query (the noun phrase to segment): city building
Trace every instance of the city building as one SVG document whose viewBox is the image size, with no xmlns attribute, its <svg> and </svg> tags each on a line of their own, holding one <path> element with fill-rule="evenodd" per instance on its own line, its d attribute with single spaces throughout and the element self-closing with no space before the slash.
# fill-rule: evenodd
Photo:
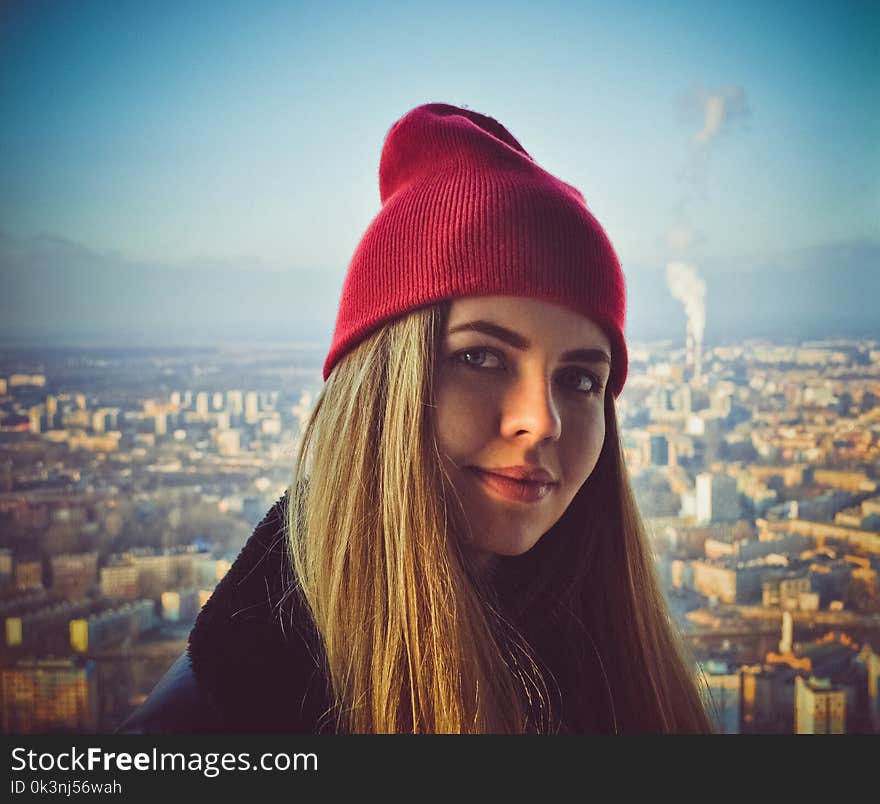
<svg viewBox="0 0 880 804">
<path fill-rule="evenodd" d="M 161 615 L 163 620 L 174 622 L 193 622 L 201 606 L 198 587 L 187 589 L 163 592 L 161 596 Z"/>
<path fill-rule="evenodd" d="M 762 558 L 741 562 L 734 558 L 725 558 L 713 560 L 696 560 L 692 562 L 693 570 L 693 589 L 710 598 L 717 598 L 720 602 L 746 604 L 761 602 L 762 582 L 765 577 L 785 563 L 785 559 L 774 554 Z"/>
<path fill-rule="evenodd" d="M 20 590 L 38 589 L 43 587 L 42 572 L 42 562 L 39 560 L 22 560 L 16 562 L 14 568 L 14 586 Z"/>
<path fill-rule="evenodd" d="M 135 640 L 141 634 L 153 629 L 157 624 L 154 602 L 147 600 L 139 600 L 95 613 L 86 618 L 70 620 L 70 640 L 72 649 L 78 653 L 97 650 L 127 639 Z"/>
<path fill-rule="evenodd" d="M 38 434 L 42 432 L 43 428 L 43 405 L 36 405 L 28 409 L 29 427 L 31 433 Z"/>
<path fill-rule="evenodd" d="M 762 580 L 762 605 L 766 607 L 781 608 L 788 610 L 817 610 L 819 603 L 819 594 L 811 591 L 811 583 L 808 575 L 795 571 L 783 571 L 778 574 L 774 573 Z"/>
<path fill-rule="evenodd" d="M 250 391 L 245 394 L 244 401 L 244 411 L 245 423 L 252 424 L 257 422 L 259 418 L 259 407 L 258 396 L 256 392 Z"/>
<path fill-rule="evenodd" d="M 102 596 L 112 599 L 136 600 L 139 595 L 138 568 L 132 563 L 115 563 L 100 569 L 100 588 Z"/>
<path fill-rule="evenodd" d="M 34 608 L 29 607 L 14 613 L 8 613 L 3 617 L 5 629 L 3 644 L 3 654 L 21 656 L 66 656 L 70 651 L 70 620 L 87 616 L 100 604 L 89 600 L 78 600 L 52 603 Z"/>
<path fill-rule="evenodd" d="M 810 676 L 807 680 L 798 675 L 795 680 L 795 734 L 846 734 L 846 691 L 834 686 L 829 679 L 821 679 Z"/>
<path fill-rule="evenodd" d="M 13 555 L 11 549 L 5 548 L 0 548 L 0 590 L 1 590 L 13 584 Z"/>
<path fill-rule="evenodd" d="M 67 554 L 50 557 L 50 565 L 51 589 L 53 593 L 66 600 L 75 600 L 85 597 L 97 587 L 98 581 L 98 552 Z"/>
<path fill-rule="evenodd" d="M 733 522 L 740 518 L 739 502 L 736 479 L 728 476 L 709 473 L 699 473 L 696 479 L 697 519 L 700 523 L 719 522 Z"/>
<path fill-rule="evenodd" d="M 196 398 L 196 414 L 202 418 L 207 418 L 209 414 L 209 398 L 207 392 L 202 391 L 197 393 Z"/>
<path fill-rule="evenodd" d="M 792 734 L 794 730 L 795 671 L 785 665 L 745 665 L 740 668 L 742 681 L 741 694 L 742 705 L 741 716 L 741 732 L 745 734 L 753 733 L 774 734 Z"/>
<path fill-rule="evenodd" d="M 100 583 L 102 595 L 112 598 L 132 600 L 141 598 L 155 600 L 159 600 L 163 592 L 185 588 L 195 585 L 196 560 L 206 554 L 190 551 L 186 552 L 157 555 L 143 555 L 127 554 L 111 557 L 109 565 L 100 568 Z"/>
<path fill-rule="evenodd" d="M 227 403 L 230 411 L 233 415 L 240 416 L 244 411 L 244 396 L 242 390 L 231 390 L 227 392 Z"/>
<path fill-rule="evenodd" d="M 669 465 L 669 440 L 665 435 L 661 434 L 651 435 L 650 442 L 650 463 L 654 466 L 665 466 Z"/>
<path fill-rule="evenodd" d="M 95 731 L 97 720 L 97 689 L 94 661 L 67 658 L 63 659 L 24 659 L 0 670 L 0 714 L 4 734 L 64 733 L 86 733 Z"/>
<path fill-rule="evenodd" d="M 703 693 L 706 710 L 717 732 L 725 734 L 740 734 L 741 679 L 738 671 L 732 669 L 725 662 L 709 661 L 702 666 L 702 682 L 699 687 Z"/>
</svg>

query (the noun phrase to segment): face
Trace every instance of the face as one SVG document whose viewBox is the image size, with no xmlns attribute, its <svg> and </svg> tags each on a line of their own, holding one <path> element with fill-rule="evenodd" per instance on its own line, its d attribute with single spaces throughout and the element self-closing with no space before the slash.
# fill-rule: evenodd
<svg viewBox="0 0 880 804">
<path fill-rule="evenodd" d="M 443 464 L 462 504 L 467 527 L 461 536 L 479 561 L 497 555 L 515 556 L 526 552 L 557 522 L 596 466 L 605 437 L 604 398 L 610 371 L 610 342 L 600 327 L 584 316 L 549 303 L 513 297 L 474 297 L 453 301 L 439 359 L 434 425 Z"/>
</svg>

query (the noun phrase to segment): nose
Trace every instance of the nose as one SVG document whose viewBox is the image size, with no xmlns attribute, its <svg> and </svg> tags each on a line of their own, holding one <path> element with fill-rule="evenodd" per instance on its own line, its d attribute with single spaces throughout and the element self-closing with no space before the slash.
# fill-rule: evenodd
<svg viewBox="0 0 880 804">
<path fill-rule="evenodd" d="M 539 443 L 547 439 L 558 440 L 561 434 L 561 420 L 553 394 L 553 387 L 549 379 L 531 376 L 524 376 L 510 388 L 504 402 L 501 425 L 502 435 L 506 438 L 526 439 L 530 442 Z"/>
</svg>

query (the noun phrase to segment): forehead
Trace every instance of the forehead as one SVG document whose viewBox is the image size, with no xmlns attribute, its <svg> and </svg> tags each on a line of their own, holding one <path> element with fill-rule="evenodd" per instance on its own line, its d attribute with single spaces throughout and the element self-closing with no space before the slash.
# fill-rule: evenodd
<svg viewBox="0 0 880 804">
<path fill-rule="evenodd" d="M 610 352 L 610 343 L 602 328 L 590 319 L 566 308 L 548 302 L 519 297 L 499 296 L 459 298 L 451 302 L 447 330 L 474 321 L 486 321 L 510 329 L 532 342 L 547 345 L 555 345 L 562 349 L 603 347 Z"/>
</svg>

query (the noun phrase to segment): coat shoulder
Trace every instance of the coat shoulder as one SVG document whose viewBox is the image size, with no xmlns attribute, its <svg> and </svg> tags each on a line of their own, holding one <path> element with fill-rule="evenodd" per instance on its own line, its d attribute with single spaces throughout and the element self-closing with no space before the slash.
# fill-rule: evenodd
<svg viewBox="0 0 880 804">
<path fill-rule="evenodd" d="M 220 715 L 200 686 L 193 672 L 189 655 L 184 651 L 161 679 L 145 701 L 117 728 L 116 733 L 143 733 L 147 734 L 166 733 L 214 733 L 223 730 Z"/>
<path fill-rule="evenodd" d="M 262 732 L 313 733 L 330 729 L 331 698 L 325 670 L 322 643 L 293 574 L 287 548 L 286 494 L 270 509 L 241 550 L 239 556 L 202 609 L 191 632 L 186 653 L 179 658 L 139 708 L 120 726 L 119 731 L 173 731 L 247 733 Z"/>
</svg>

